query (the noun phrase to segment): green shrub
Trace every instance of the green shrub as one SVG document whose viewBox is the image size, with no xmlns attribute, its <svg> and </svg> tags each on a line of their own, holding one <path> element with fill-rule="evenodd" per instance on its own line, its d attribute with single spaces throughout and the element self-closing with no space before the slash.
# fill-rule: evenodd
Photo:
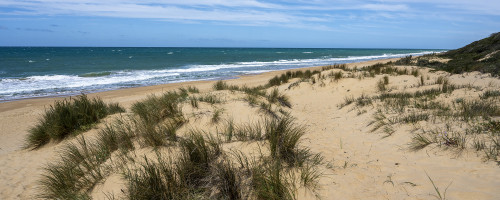
<svg viewBox="0 0 500 200">
<path fill-rule="evenodd" d="M 500 73 L 500 53 L 493 53 L 500 50 L 500 33 L 494 33 L 489 37 L 473 42 L 470 44 L 458 49 L 448 51 L 438 56 L 443 58 L 450 59 L 448 62 L 435 64 L 433 67 L 439 70 L 443 70 L 452 73 L 460 73 L 474 71 L 479 71 L 483 73 L 490 73 L 495 76 L 498 76 Z M 489 55 L 488 59 L 485 57 Z"/>
<path fill-rule="evenodd" d="M 411 65 L 412 63 L 412 56 L 410 55 L 406 56 L 405 57 L 400 59 L 395 62 L 396 65 Z"/>
</svg>

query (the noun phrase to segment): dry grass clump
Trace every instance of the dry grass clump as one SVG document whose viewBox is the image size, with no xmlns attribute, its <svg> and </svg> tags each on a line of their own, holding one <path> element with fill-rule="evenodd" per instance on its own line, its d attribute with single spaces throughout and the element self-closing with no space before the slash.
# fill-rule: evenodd
<svg viewBox="0 0 500 200">
<path fill-rule="evenodd" d="M 61 101 L 57 101 L 47 109 L 37 125 L 29 130 L 29 134 L 26 139 L 26 148 L 37 148 L 42 146 L 50 141 L 59 141 L 71 135 L 75 135 L 89 129 L 101 119 L 108 115 L 120 112 L 125 112 L 124 108 L 116 103 L 106 104 L 99 98 L 90 99 L 84 94 L 83 94 L 74 98 L 66 99 Z"/>
<path fill-rule="evenodd" d="M 360 109 L 368 105 L 374 105 L 378 110 L 373 116 L 373 120 L 368 124 L 372 127 L 371 132 L 380 130 L 388 136 L 392 135 L 396 130 L 397 126 L 404 124 L 408 124 L 414 127 L 412 141 L 409 145 L 410 150 L 417 150 L 422 149 L 430 145 L 434 145 L 447 149 L 453 149 L 460 152 L 467 148 L 482 152 L 486 160 L 499 161 L 498 135 L 495 129 L 487 129 L 484 124 L 496 124 L 495 118 L 500 116 L 500 101 L 496 96 L 500 96 L 500 92 L 493 90 L 487 90 L 476 96 L 467 99 L 459 98 L 455 99 L 451 98 L 452 94 L 458 90 L 483 90 L 479 87 L 470 85 L 459 85 L 451 84 L 447 78 L 442 76 L 438 77 L 436 81 L 436 86 L 430 88 L 417 90 L 413 92 L 386 92 L 385 84 L 389 82 L 385 77 L 379 80 L 377 86 L 381 94 L 374 96 L 346 97 L 344 102 L 338 106 L 341 108 L 353 104 L 355 105 L 353 109 Z M 445 124 L 451 128 L 450 121 L 462 128 L 442 130 L 442 125 Z M 426 122 L 426 131 L 419 124 L 422 122 Z M 422 76 L 420 76 L 420 85 L 423 85 L 422 80 Z"/>
</svg>

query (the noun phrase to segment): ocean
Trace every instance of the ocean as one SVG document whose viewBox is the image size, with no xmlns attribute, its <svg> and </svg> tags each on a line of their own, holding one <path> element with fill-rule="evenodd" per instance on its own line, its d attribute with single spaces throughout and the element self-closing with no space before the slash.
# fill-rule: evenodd
<svg viewBox="0 0 500 200">
<path fill-rule="evenodd" d="M 254 74 L 277 70 L 356 62 L 378 59 L 401 57 L 408 55 L 421 55 L 429 53 L 446 51 L 441 49 L 351 49 L 329 48 L 154 48 L 82 47 L 0 47 L 0 101 L 9 101 L 27 98 L 53 96 L 62 96 L 103 91 L 124 88 L 189 81 L 202 80 L 229 79 L 239 75 Z"/>
</svg>

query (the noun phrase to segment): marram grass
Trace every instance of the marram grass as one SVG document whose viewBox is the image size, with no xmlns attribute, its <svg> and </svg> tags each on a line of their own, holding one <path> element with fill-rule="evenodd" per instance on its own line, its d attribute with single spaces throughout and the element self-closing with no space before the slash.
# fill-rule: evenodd
<svg viewBox="0 0 500 200">
<path fill-rule="evenodd" d="M 29 134 L 26 140 L 26 148 L 38 148 L 44 145 L 50 141 L 58 141 L 70 136 L 86 130 L 103 118 L 110 114 L 126 111 L 121 106 L 115 103 L 113 104 L 106 104 L 99 98 L 90 99 L 85 95 L 83 94 L 74 98 L 66 99 L 61 101 L 57 101 L 47 109 L 42 117 L 36 125 L 29 130 Z"/>
</svg>

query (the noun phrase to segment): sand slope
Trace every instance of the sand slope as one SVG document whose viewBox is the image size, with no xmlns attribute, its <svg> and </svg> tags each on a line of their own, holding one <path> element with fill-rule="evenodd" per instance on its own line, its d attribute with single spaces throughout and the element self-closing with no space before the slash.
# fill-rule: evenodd
<svg viewBox="0 0 500 200">
<path fill-rule="evenodd" d="M 328 80 L 322 84 L 303 82 L 289 90 L 290 83 L 279 86 L 280 91 L 289 96 L 292 103 L 291 114 L 302 124 L 306 125 L 307 132 L 301 145 L 308 147 L 312 152 L 321 153 L 328 163 L 320 180 L 321 189 L 320 193 L 323 199 L 436 199 L 434 189 L 426 173 L 430 176 L 442 192 L 448 187 L 446 194 L 448 199 L 500 199 L 500 167 L 494 162 L 483 162 L 480 155 L 472 151 L 466 151 L 458 154 L 450 150 L 432 147 L 415 152 L 409 150 L 407 145 L 411 140 L 412 127 L 408 125 L 398 126 L 395 133 L 385 139 L 381 132 L 371 133 L 368 125 L 377 109 L 369 106 L 363 109 L 360 115 L 352 106 L 338 108 L 347 96 L 373 95 L 377 93 L 375 84 L 382 76 L 360 79 L 344 78 L 337 82 Z M 33 199 L 37 193 L 37 183 L 46 165 L 57 160 L 59 150 L 72 139 L 56 144 L 50 144 L 40 149 L 31 151 L 22 149 L 27 130 L 37 122 L 37 118 L 43 113 L 44 107 L 49 105 L 57 98 L 44 98 L 0 103 L 0 199 Z M 109 102 L 118 102 L 128 108 L 132 103 L 145 98 L 148 94 L 161 92 L 188 85 L 197 86 L 203 92 L 210 92 L 213 82 L 208 81 L 182 83 L 112 91 L 89 95 L 98 96 Z M 233 119 L 236 123 L 259 120 L 260 115 L 255 108 L 251 108 L 236 94 L 223 90 L 219 95 L 226 99 L 226 103 L 220 106 L 224 109 L 223 119 Z M 476 73 L 470 73 L 463 75 L 454 75 L 449 78 L 453 83 L 472 84 L 493 87 L 500 86 L 500 80 Z M 226 81 L 231 84 L 254 86 L 266 83 L 272 77 L 283 72 L 273 72 Z M 399 90 L 410 90 L 418 83 L 419 79 L 411 75 L 391 76 L 390 87 Z M 120 175 L 114 174 L 95 189 L 93 196 L 97 199 L 104 198 L 103 191 L 120 191 Z M 185 106 L 185 112 L 208 113 L 198 120 L 192 119 L 184 130 L 194 127 L 207 127 L 214 131 L 216 127 L 210 125 L 208 119 L 212 111 L 210 105 L 195 111 Z M 252 145 L 235 142 L 228 144 L 223 148 L 252 148 Z M 465 89 L 452 94 L 459 97 L 469 95 L 474 92 Z M 299 199 L 310 199 L 312 195 L 299 191 Z M 358 66 L 370 65 L 380 61 L 350 64 Z M 428 73 L 432 79 L 446 72 Z M 84 134 L 90 136 L 96 133 L 98 129 L 93 129 Z M 115 116 L 110 116 L 103 121 L 110 121 Z"/>
</svg>

